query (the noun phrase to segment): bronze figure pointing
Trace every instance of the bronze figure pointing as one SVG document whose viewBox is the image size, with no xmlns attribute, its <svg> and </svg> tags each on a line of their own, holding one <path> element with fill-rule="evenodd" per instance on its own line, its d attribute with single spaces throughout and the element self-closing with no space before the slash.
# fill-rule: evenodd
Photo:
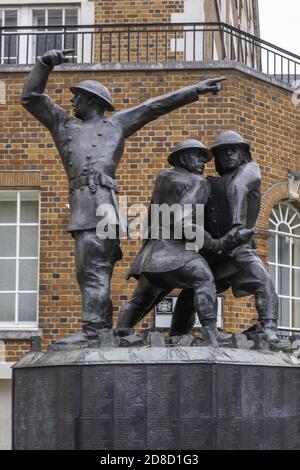
<svg viewBox="0 0 300 470">
<path fill-rule="evenodd" d="M 75 240 L 75 255 L 77 279 L 81 290 L 83 307 L 83 332 L 65 340 L 71 344 L 86 341 L 88 337 L 95 337 L 99 330 L 112 327 L 112 303 L 110 297 L 110 283 L 115 263 L 122 257 L 118 239 L 114 240 L 106 239 L 101 241 L 96 234 L 96 228 L 99 218 L 96 214 L 97 208 L 100 204 L 113 204 L 112 192 L 117 192 L 115 174 L 123 153 L 126 138 L 143 128 L 146 124 L 171 111 L 198 100 L 199 96 L 208 93 L 218 93 L 224 77 L 207 80 L 162 96 L 153 98 L 135 107 L 118 112 L 109 117 L 105 117 L 105 112 L 113 110 L 112 98 L 108 90 L 100 83 L 89 80 L 82 82 L 77 86 L 70 88 L 74 95 L 72 101 L 75 117 L 71 116 L 44 93 L 48 78 L 54 66 L 68 62 L 67 56 L 74 50 L 50 50 L 34 66 L 25 84 L 22 94 L 21 104 L 45 126 L 49 129 L 61 158 L 69 181 L 70 222 L 68 228 Z"/>
</svg>

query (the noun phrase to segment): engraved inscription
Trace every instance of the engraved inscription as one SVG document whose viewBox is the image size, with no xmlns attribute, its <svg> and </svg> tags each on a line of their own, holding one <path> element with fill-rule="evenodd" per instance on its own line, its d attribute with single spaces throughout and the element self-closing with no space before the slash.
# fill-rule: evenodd
<svg viewBox="0 0 300 470">
<path fill-rule="evenodd" d="M 241 416 L 241 373 L 242 375 L 241 367 L 233 366 L 223 366 L 217 365 L 217 376 L 216 380 L 217 394 L 217 416 L 221 418 L 231 417 L 233 418 Z"/>
<path fill-rule="evenodd" d="M 82 379 L 81 407 L 80 420 L 80 445 L 82 449 L 107 449 L 112 448 L 113 442 L 113 431 L 112 422 L 113 410 L 114 388 L 114 369 L 108 366 L 91 366 L 84 368 Z"/>
<path fill-rule="evenodd" d="M 74 423 L 73 418 L 74 402 L 73 397 L 74 383 L 74 368 L 62 367 L 56 368 L 47 368 L 18 370 L 16 375 L 14 409 L 14 435 L 16 448 L 21 449 L 31 449 L 36 450 L 43 449 L 56 450 L 66 450 L 74 448 Z"/>
<path fill-rule="evenodd" d="M 113 450 L 118 449 L 129 450 L 211 449 L 273 450 L 284 449 L 298 449 L 300 438 L 300 368 L 224 365 L 198 364 L 133 364 L 129 365 L 115 364 L 83 366 L 67 366 L 14 369 L 14 444 L 16 449 L 74 449 L 76 444 L 81 449 Z"/>
<path fill-rule="evenodd" d="M 179 424 L 180 396 L 179 387 L 180 383 L 179 366 L 175 365 L 171 367 L 169 365 L 151 366 L 147 366 L 147 425 L 148 449 L 171 449 L 178 448 L 179 442 Z"/>
<path fill-rule="evenodd" d="M 285 391 L 284 380 L 284 374 L 285 370 L 282 368 L 264 368 L 263 380 L 264 398 L 264 417 L 277 417 L 284 416 Z"/>
<path fill-rule="evenodd" d="M 147 440 L 146 431 L 146 368 L 143 366 L 115 366 L 114 408 L 114 416 L 113 420 L 114 434 L 114 449 L 129 449 L 131 450 L 145 449 Z"/>
<path fill-rule="evenodd" d="M 263 437 L 263 429 L 264 431 L 263 423 L 264 421 L 261 415 L 261 419 L 255 418 L 243 418 L 241 422 L 241 450 L 264 450 Z"/>
<path fill-rule="evenodd" d="M 180 449 L 189 449 L 193 448 L 210 449 L 211 445 L 212 426 L 211 425 L 211 368 L 207 365 L 203 365 L 200 369 L 199 365 L 181 365 L 179 369 L 180 371 L 180 407 L 179 411 L 180 419 Z"/>
<path fill-rule="evenodd" d="M 242 378 L 241 401 L 242 405 L 241 412 L 242 416 L 247 417 L 256 417 L 261 418 L 263 415 L 263 403 L 264 399 L 263 384 L 263 368 L 245 367 L 241 368 L 242 374 Z"/>
<path fill-rule="evenodd" d="M 228 450 L 241 449 L 241 421 L 239 418 L 235 418 L 225 419 L 221 418 L 214 421 L 214 431 L 216 434 L 216 450 Z"/>
</svg>

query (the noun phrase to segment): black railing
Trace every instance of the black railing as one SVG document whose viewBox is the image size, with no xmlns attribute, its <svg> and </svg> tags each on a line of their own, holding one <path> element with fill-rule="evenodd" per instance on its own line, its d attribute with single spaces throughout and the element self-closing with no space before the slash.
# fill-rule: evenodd
<svg viewBox="0 0 300 470">
<path fill-rule="evenodd" d="M 147 62 L 211 61 L 232 60 L 281 79 L 290 82 L 295 81 L 300 74 L 300 56 L 296 55 L 227 24 L 221 23 L 150 23 L 146 24 L 79 25 L 56 27 L 36 27 L 0 28 L 0 64 L 33 64 L 47 50 L 53 48 L 71 48 L 76 50 L 70 60 L 77 63 L 105 63 L 128 62 L 132 63 Z"/>
</svg>

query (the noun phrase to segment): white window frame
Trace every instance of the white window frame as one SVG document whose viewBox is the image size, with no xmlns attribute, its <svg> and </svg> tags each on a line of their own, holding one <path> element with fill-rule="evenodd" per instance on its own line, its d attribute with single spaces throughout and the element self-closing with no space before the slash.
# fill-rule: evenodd
<svg viewBox="0 0 300 470">
<path fill-rule="evenodd" d="M 16 260 L 15 287 L 15 291 L 7 291 L 1 290 L 1 283 L 0 286 L 0 293 L 15 294 L 15 322 L 0 322 L 0 331 L 14 330 L 15 331 L 19 330 L 23 331 L 30 330 L 34 331 L 38 330 L 39 318 L 39 289 L 40 267 L 40 236 L 41 204 L 41 196 L 39 191 L 27 189 L 28 190 L 1 190 L 1 193 L 7 192 L 5 193 L 17 192 L 17 219 L 16 223 L 0 223 L 0 226 L 6 227 L 13 226 L 17 228 L 16 239 L 16 257 L 0 257 L 1 260 Z M 37 283 L 36 290 L 32 291 L 21 291 L 18 289 L 19 285 L 19 268 L 20 260 L 24 259 L 29 260 L 37 260 L 38 265 L 37 272 Z M 33 226 L 38 227 L 38 249 L 37 256 L 33 257 L 19 257 L 20 249 L 20 227 L 24 227 Z M 39 207 L 38 223 L 21 223 L 20 220 L 21 194 L 28 193 L 36 193 Z M 18 296 L 21 293 L 29 293 L 36 294 L 37 298 L 36 321 L 34 322 L 18 322 L 19 307 Z"/>
<path fill-rule="evenodd" d="M 203 60 L 203 33 L 197 26 L 194 33 L 190 26 L 182 28 L 186 31 L 183 38 L 178 37 L 177 39 L 173 38 L 171 39 L 170 50 L 173 52 L 177 51 L 178 53 L 185 52 L 185 61 L 191 61 L 195 60 L 198 61 Z M 171 23 L 181 23 L 204 22 L 205 17 L 204 10 L 204 4 L 203 0 L 185 0 L 184 5 L 184 12 L 180 13 L 171 13 Z"/>
<path fill-rule="evenodd" d="M 5 59 L 7 59 L 9 58 L 4 56 L 5 46 L 5 40 L 3 40 L 1 41 L 0 60 L 0 64 L 4 64 Z M 17 10 L 17 26 L 19 22 L 19 11 L 17 7 L 10 6 L 3 8 L 2 7 L 0 3 L 0 10 L 5 11 L 13 11 Z M 19 38 L 17 38 L 17 42 L 16 43 L 18 49 L 18 44 Z M 16 31 L 12 33 L 12 35 L 16 33 L 17 32 L 17 28 L 16 26 Z M 9 34 L 8 30 L 6 33 L 5 31 L 5 35 L 7 35 Z M 17 56 L 15 58 L 17 61 Z M 5 29 L 5 26 L 2 27 Z"/>
<path fill-rule="evenodd" d="M 33 10 L 45 10 L 46 16 L 45 34 L 47 33 L 48 21 L 49 10 L 62 9 L 63 27 L 65 23 L 65 13 L 67 9 L 78 9 L 78 25 L 80 25 L 81 17 L 80 5 L 75 2 L 74 5 L 44 5 L 46 6 L 41 5 L 37 5 L 30 8 L 30 23 L 33 27 L 33 31 L 36 31 L 33 25 Z M 35 35 L 29 43 L 29 47 L 28 56 L 33 63 L 35 58 L 34 50 L 36 46 L 34 43 L 37 37 Z M 80 56 L 82 45 L 80 40 L 82 36 L 78 35 L 77 48 L 78 56 L 79 54 L 78 61 L 80 62 L 83 60 Z M 60 35 L 64 33 L 60 30 L 58 25 L 58 30 L 56 31 L 51 29 L 51 33 L 54 33 Z M 73 57 L 77 59 L 77 54 Z M 66 47 L 63 43 L 63 49 Z M 79 31 L 78 27 L 75 32 Z M 75 30 L 70 30 L 71 33 Z"/>
<path fill-rule="evenodd" d="M 275 261 L 270 261 L 267 263 L 275 269 L 275 286 L 277 293 L 279 284 L 278 273 L 278 268 L 284 268 L 289 270 L 289 295 L 278 294 L 280 299 L 284 299 L 289 300 L 289 319 L 290 327 L 284 327 L 279 324 L 278 329 L 282 331 L 291 332 L 300 332 L 300 328 L 295 328 L 292 326 L 293 322 L 293 301 L 295 300 L 300 302 L 300 297 L 294 296 L 293 293 L 293 270 L 296 270 L 300 272 L 300 266 L 294 266 L 292 258 L 293 256 L 293 240 L 297 238 L 300 242 L 300 236 L 292 232 L 300 227 L 300 213 L 291 203 L 281 202 L 272 209 L 271 217 L 269 219 L 270 224 L 269 229 L 270 233 L 275 237 Z M 289 238 L 289 265 L 281 264 L 279 262 L 279 237 L 285 237 Z M 290 233 L 279 231 L 278 228 L 282 223 L 289 227 Z M 279 211 L 279 218 L 275 211 L 277 207 Z M 292 216 L 288 214 L 292 211 Z M 295 222 L 299 218 L 299 223 Z M 287 207 L 287 209 L 282 209 Z"/>
<path fill-rule="evenodd" d="M 33 22 L 32 12 L 34 9 L 65 8 L 70 8 L 74 7 L 79 9 L 78 21 L 78 25 L 95 25 L 95 3 L 89 0 L 34 0 L 30 1 L 14 0 L 0 0 L 0 9 L 18 9 L 18 26 L 26 26 L 31 27 Z M 78 34 L 78 63 L 94 61 L 92 56 L 91 58 L 92 44 L 94 38 L 93 31 L 86 28 L 78 29 L 78 33 L 87 33 L 85 36 L 84 43 L 83 58 L 82 55 L 82 35 Z M 27 52 L 27 38 L 26 34 L 30 34 L 30 30 L 26 30 L 22 39 L 22 35 L 19 36 L 20 46 L 18 64 L 27 64 L 27 58 L 32 58 L 32 40 L 29 43 Z M 21 33 L 22 29 L 17 32 Z M 32 30 L 35 31 L 33 26 Z"/>
</svg>

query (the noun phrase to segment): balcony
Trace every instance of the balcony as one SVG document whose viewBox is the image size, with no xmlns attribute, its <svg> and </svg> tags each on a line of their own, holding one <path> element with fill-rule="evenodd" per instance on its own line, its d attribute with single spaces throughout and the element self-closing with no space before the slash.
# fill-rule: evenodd
<svg viewBox="0 0 300 470">
<path fill-rule="evenodd" d="M 0 28 L 0 72 L 4 65 L 31 65 L 47 50 L 54 48 L 61 49 L 75 49 L 70 56 L 70 62 L 77 64 L 107 64 L 176 63 L 180 62 L 207 63 L 218 61 L 233 61 L 279 80 L 292 84 L 300 76 L 300 56 L 294 54 L 243 31 L 224 23 L 149 23 L 145 24 L 106 24 L 86 26 L 79 25 L 60 27 L 11 27 Z"/>
</svg>

